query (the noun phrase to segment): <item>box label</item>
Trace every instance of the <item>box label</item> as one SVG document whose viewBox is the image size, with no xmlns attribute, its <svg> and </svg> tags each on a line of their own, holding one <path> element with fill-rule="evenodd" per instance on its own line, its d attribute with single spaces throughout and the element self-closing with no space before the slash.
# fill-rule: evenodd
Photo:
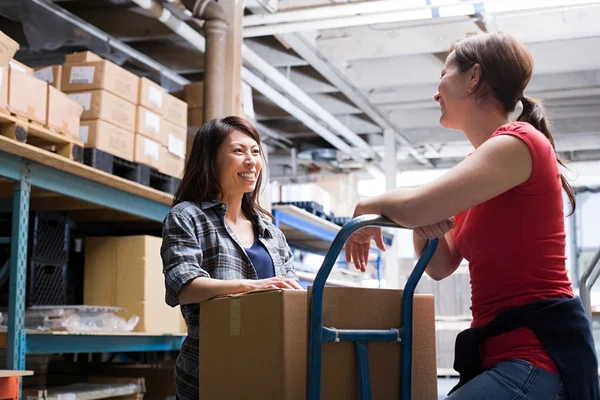
<svg viewBox="0 0 600 400">
<path fill-rule="evenodd" d="M 71 67 L 70 82 L 72 84 L 76 84 L 81 83 L 90 84 L 94 82 L 95 66 L 83 66 L 81 67 Z"/>
<path fill-rule="evenodd" d="M 157 143 L 148 139 L 144 138 L 144 155 L 152 158 L 156 161 L 160 160 L 159 159 L 159 155 L 160 145 Z"/>
<path fill-rule="evenodd" d="M 79 131 L 79 137 L 81 141 L 85 144 L 89 143 L 88 142 L 89 134 L 89 126 L 80 126 Z"/>
<path fill-rule="evenodd" d="M 147 129 L 151 130 L 156 133 L 160 133 L 160 116 L 157 115 L 151 112 L 146 111 L 146 118 L 145 125 L 146 129 Z"/>
<path fill-rule="evenodd" d="M 64 394 L 58 394 L 57 396 L 57 400 L 77 400 L 77 396 L 73 393 L 66 393 Z"/>
<path fill-rule="evenodd" d="M 230 303 L 230 336 L 239 336 L 241 329 L 241 299 L 232 299 Z"/>
<path fill-rule="evenodd" d="M 91 107 L 91 105 L 92 93 L 77 93 L 75 94 L 70 94 L 69 97 L 83 107 L 84 111 L 89 111 Z"/>
<path fill-rule="evenodd" d="M 149 92 L 148 101 L 152 104 L 158 107 L 162 107 L 163 97 L 163 93 L 154 87 L 153 86 L 149 86 Z"/>
<path fill-rule="evenodd" d="M 34 72 L 34 76 L 38 79 L 46 82 L 52 84 L 54 81 L 54 75 L 53 68 L 51 67 L 47 67 L 42 69 L 41 69 Z"/>
<path fill-rule="evenodd" d="M 10 62 L 10 67 L 15 70 L 23 73 L 27 73 L 27 70 L 23 67 L 22 66 L 12 62 Z"/>
<path fill-rule="evenodd" d="M 185 158 L 185 149 L 184 142 L 171 134 L 169 134 L 168 141 L 168 148 L 169 152 L 181 158 Z"/>
</svg>

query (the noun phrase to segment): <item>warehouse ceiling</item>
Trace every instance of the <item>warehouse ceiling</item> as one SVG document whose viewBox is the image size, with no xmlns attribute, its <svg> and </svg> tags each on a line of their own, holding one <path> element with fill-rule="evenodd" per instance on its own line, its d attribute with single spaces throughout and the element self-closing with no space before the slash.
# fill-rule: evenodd
<svg viewBox="0 0 600 400">
<path fill-rule="evenodd" d="M 328 130 L 338 136 L 352 148 L 352 154 L 339 150 L 303 121 L 289 114 L 280 105 L 257 91 L 253 91 L 253 104 L 256 118 L 272 148 L 270 159 L 273 177 L 287 180 L 310 171 L 360 169 L 378 175 L 382 172 L 383 131 L 392 132 L 398 144 L 397 165 L 399 170 L 446 167 L 455 164 L 469 152 L 469 146 L 461 132 L 444 129 L 439 126 L 439 108 L 433 99 L 443 62 L 452 41 L 468 33 L 499 29 L 513 33 L 527 44 L 535 60 L 534 76 L 525 94 L 544 100 L 554 125 L 557 147 L 563 158 L 570 160 L 600 160 L 600 24 L 600 1 L 535 1 L 377 0 L 369 1 L 317 0 L 246 0 L 244 44 L 307 95 L 319 110 L 273 86 Z M 19 40 L 24 47 L 16 57 L 32 65 L 56 63 L 68 51 L 88 48 L 140 74 L 149 76 L 171 89 L 177 89 L 180 84 L 138 62 L 103 41 L 85 34 L 67 22 L 41 18 L 49 12 L 32 13 L 46 3 L 72 14 L 190 81 L 202 79 L 203 55 L 193 46 L 177 35 L 135 2 L 127 0 L 14 0 L 0 6 L 1 29 Z M 246 67 L 267 81 L 271 78 L 254 64 Z M 201 33 L 200 25 L 188 19 L 188 24 Z M 368 143 L 367 150 L 356 145 L 357 139 Z M 366 2 L 373 6 L 370 11 L 359 10 Z M 178 1 L 164 2 L 171 11 Z M 292 154 L 298 154 L 299 165 L 294 165 Z"/>
</svg>

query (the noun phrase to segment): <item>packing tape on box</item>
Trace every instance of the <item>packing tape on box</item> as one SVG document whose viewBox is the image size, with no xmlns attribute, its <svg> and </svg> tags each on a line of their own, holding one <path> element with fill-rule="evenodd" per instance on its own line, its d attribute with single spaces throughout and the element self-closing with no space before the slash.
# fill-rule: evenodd
<svg viewBox="0 0 600 400">
<path fill-rule="evenodd" d="M 236 298 L 230 300 L 230 336 L 239 336 L 241 329 L 241 299 L 234 299 Z"/>
</svg>

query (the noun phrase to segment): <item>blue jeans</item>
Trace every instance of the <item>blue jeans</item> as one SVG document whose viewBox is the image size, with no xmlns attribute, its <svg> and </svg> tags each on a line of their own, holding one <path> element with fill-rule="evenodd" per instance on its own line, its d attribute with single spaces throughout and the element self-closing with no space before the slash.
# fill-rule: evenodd
<svg viewBox="0 0 600 400">
<path fill-rule="evenodd" d="M 560 376 L 534 366 L 528 362 L 518 359 L 514 359 L 509 361 L 500 363 L 476 377 L 450 395 L 446 400 L 567 400 L 567 395 L 562 383 Z"/>
</svg>

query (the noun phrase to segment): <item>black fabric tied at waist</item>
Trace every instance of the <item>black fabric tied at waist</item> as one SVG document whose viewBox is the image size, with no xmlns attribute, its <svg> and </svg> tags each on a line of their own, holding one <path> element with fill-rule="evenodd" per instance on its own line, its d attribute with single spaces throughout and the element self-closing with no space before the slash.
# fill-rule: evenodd
<svg viewBox="0 0 600 400">
<path fill-rule="evenodd" d="M 570 400 L 600 400 L 600 393 L 598 371 L 598 363 L 590 323 L 586 316 L 581 300 L 577 297 L 565 299 L 544 299 L 500 312 L 496 318 L 483 327 L 467 329 L 459 334 L 456 339 L 454 369 L 460 374 L 459 383 L 449 392 L 452 393 L 485 370 L 481 362 L 479 347 L 486 339 L 506 333 L 519 328 L 528 328 L 532 330 L 546 351 L 557 366 L 561 378 Z"/>
</svg>

